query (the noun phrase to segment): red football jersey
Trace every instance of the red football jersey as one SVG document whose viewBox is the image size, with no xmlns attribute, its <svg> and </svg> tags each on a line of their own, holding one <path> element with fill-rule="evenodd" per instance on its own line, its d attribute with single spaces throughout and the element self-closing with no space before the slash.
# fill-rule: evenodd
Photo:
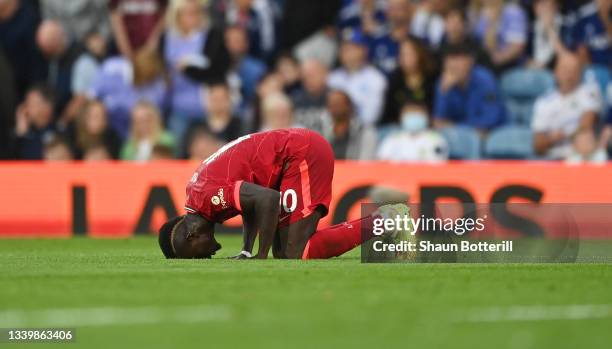
<svg viewBox="0 0 612 349">
<path fill-rule="evenodd" d="M 290 164 L 295 164 L 297 170 L 295 178 L 302 179 L 302 184 L 295 185 L 308 190 L 306 206 L 320 204 L 327 208 L 331 195 L 331 181 L 333 174 L 333 154 L 327 142 L 315 132 L 307 129 L 283 129 L 246 135 L 225 145 L 203 162 L 194 174 L 186 189 L 187 198 L 185 208 L 189 212 L 199 214 L 212 221 L 220 223 L 241 213 L 239 195 L 240 185 L 244 181 L 280 191 L 283 176 L 288 177 Z M 328 171 L 318 171 L 326 175 L 319 180 L 317 176 L 309 180 L 308 165 L 305 159 L 314 157 L 315 149 L 318 157 L 326 160 L 324 166 L 320 166 L 321 160 L 311 161 L 311 166 L 331 168 Z M 316 193 L 313 199 L 308 180 L 326 183 L 320 186 L 323 194 Z M 311 211 L 311 207 L 303 207 L 301 200 L 300 205 L 288 203 L 289 208 L 301 208 L 304 217 Z M 293 192 L 298 192 L 293 199 L 297 201 L 304 191 L 299 189 Z M 294 210 L 287 210 L 290 214 Z"/>
</svg>

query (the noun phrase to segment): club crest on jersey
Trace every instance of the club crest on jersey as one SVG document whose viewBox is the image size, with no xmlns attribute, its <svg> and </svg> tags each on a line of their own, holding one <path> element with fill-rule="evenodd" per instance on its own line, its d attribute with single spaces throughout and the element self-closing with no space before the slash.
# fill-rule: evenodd
<svg viewBox="0 0 612 349">
<path fill-rule="evenodd" d="M 216 206 L 220 204 L 220 198 L 217 196 L 213 196 L 211 199 L 211 203 Z"/>
</svg>

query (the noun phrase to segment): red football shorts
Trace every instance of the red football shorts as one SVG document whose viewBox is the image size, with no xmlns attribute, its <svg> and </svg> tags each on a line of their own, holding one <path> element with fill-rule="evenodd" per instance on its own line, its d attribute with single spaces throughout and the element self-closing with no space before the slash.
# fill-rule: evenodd
<svg viewBox="0 0 612 349">
<path fill-rule="evenodd" d="M 332 182 L 334 170 L 334 155 L 330 145 L 323 137 L 316 133 L 312 133 L 309 145 L 290 160 L 283 174 L 280 185 L 281 201 L 281 211 L 279 219 L 279 227 L 285 227 L 310 215 L 318 206 L 323 209 L 323 217 L 327 215 L 331 199 Z"/>
</svg>

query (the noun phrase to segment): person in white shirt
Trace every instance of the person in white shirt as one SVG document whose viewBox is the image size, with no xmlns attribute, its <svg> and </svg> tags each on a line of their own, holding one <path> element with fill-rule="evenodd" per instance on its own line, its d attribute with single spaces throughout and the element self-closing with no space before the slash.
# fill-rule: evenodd
<svg viewBox="0 0 612 349">
<path fill-rule="evenodd" d="M 445 139 L 437 132 L 428 128 L 428 120 L 427 109 L 425 105 L 409 102 L 402 108 L 402 113 L 400 117 L 401 129 L 392 133 L 386 137 L 380 146 L 377 155 L 377 159 L 398 162 L 427 162 L 436 163 L 448 161 L 449 152 L 448 145 Z"/>
<path fill-rule="evenodd" d="M 381 115 L 385 91 L 387 83 L 383 74 L 367 62 L 367 39 L 359 31 L 351 29 L 346 29 L 342 34 L 342 43 L 340 51 L 340 57 L 341 67 L 331 73 L 328 80 L 328 85 L 330 89 L 346 91 L 355 103 L 357 117 L 366 125 L 371 126 L 377 122 Z"/>
<path fill-rule="evenodd" d="M 538 98 L 535 104 L 532 122 L 532 128 L 534 132 L 534 149 L 537 154 L 549 159 L 564 159 L 571 153 L 571 137 L 580 130 L 593 130 L 599 113 L 602 107 L 602 98 L 598 86 L 593 83 L 581 83 L 582 67 L 578 57 L 570 53 L 564 53 L 558 57 L 555 72 L 557 83 L 557 89 L 548 94 Z"/>
</svg>

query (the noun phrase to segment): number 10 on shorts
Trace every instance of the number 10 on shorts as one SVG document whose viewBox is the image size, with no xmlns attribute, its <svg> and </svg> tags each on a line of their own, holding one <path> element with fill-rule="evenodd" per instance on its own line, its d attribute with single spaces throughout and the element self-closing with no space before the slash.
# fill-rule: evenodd
<svg viewBox="0 0 612 349">
<path fill-rule="evenodd" d="M 285 213 L 290 213 L 294 212 L 297 206 L 297 194 L 295 190 L 291 189 L 288 189 L 283 192 L 280 193 L 281 206 Z"/>
</svg>

